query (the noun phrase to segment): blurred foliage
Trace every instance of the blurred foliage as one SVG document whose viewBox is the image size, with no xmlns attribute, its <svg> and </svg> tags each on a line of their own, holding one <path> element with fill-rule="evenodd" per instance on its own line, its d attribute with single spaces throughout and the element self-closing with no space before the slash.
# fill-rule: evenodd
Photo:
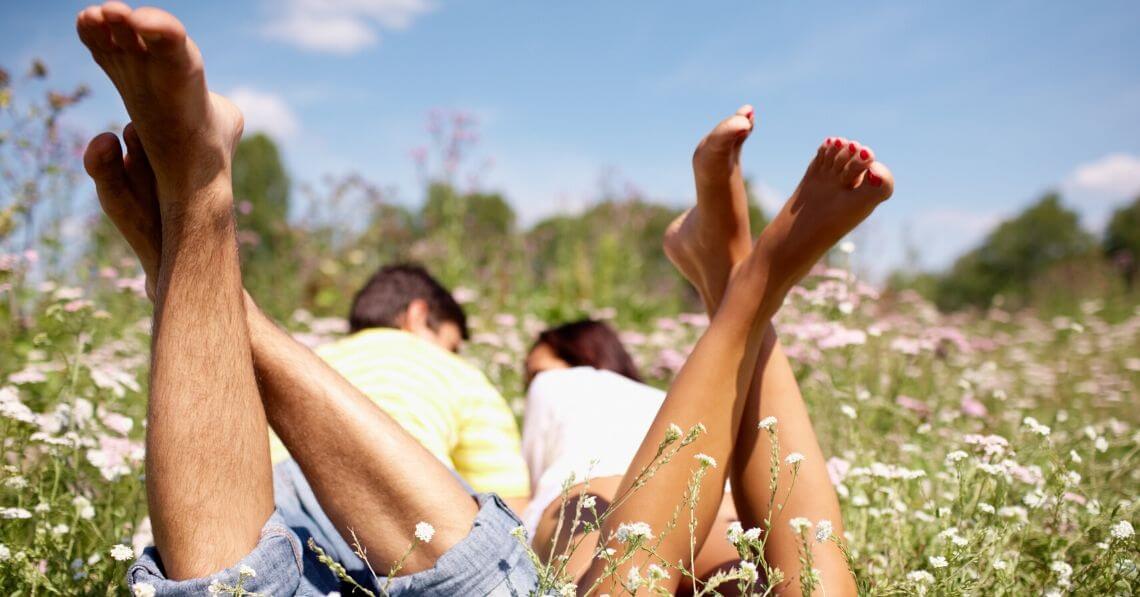
<svg viewBox="0 0 1140 597">
<path fill-rule="evenodd" d="M 1014 308 L 1036 306 L 1059 312 L 1071 311 L 1081 299 L 1113 297 L 1117 302 L 1131 304 L 1135 299 L 1126 295 L 1121 276 L 1117 275 L 1098 251 L 1096 238 L 1080 226 L 1078 214 L 1063 205 L 1059 195 L 1051 192 L 1014 217 L 998 225 L 977 247 L 958 258 L 947 272 L 940 274 L 921 272 L 896 272 L 889 278 L 888 287 L 895 290 L 912 289 L 933 300 L 942 310 L 956 310 L 970 307 L 983 309 L 996 304 Z M 1118 212 L 1104 240 L 1104 252 L 1114 259 L 1125 263 L 1139 234 L 1135 216 L 1125 208 Z M 1124 268 L 1125 279 L 1132 274 Z"/>
<path fill-rule="evenodd" d="M 1140 260 L 1140 195 L 1130 204 L 1123 206 L 1114 212 L 1108 224 L 1103 243 L 1103 248 L 1106 255 L 1122 273 L 1129 289 L 1133 288 L 1139 271 L 1138 260 Z"/>
</svg>

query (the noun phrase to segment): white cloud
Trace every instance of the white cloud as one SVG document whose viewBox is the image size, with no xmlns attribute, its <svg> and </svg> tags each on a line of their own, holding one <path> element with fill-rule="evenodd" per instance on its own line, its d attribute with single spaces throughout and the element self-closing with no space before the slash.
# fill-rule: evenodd
<svg viewBox="0 0 1140 597">
<path fill-rule="evenodd" d="M 263 132 L 278 140 L 286 139 L 296 134 L 300 127 L 298 119 L 293 111 L 281 97 L 272 93 L 260 91 L 250 87 L 240 87 L 231 91 L 228 97 L 242 110 L 245 121 L 245 131 L 250 132 Z"/>
<path fill-rule="evenodd" d="M 262 29 L 265 35 L 308 50 L 341 54 L 352 54 L 378 43 L 382 29 L 394 30 L 408 28 L 416 18 L 435 9 L 433 0 L 287 0 L 271 4 L 276 16 Z"/>
<path fill-rule="evenodd" d="M 1140 157 L 1126 154 L 1111 154 L 1092 162 L 1078 166 L 1068 178 L 1065 185 L 1068 189 L 1078 192 L 1094 193 L 1108 199 L 1130 198 L 1140 190 Z"/>
</svg>

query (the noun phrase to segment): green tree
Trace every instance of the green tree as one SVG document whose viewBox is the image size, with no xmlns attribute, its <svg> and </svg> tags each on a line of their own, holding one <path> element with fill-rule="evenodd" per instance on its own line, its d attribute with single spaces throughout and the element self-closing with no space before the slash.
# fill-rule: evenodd
<svg viewBox="0 0 1140 597">
<path fill-rule="evenodd" d="M 501 194 L 481 192 L 460 193 L 452 185 L 442 182 L 434 182 L 429 185 L 426 199 L 420 212 L 419 222 L 423 236 L 431 244 L 428 262 L 446 283 L 455 284 L 461 279 L 488 274 L 487 268 L 509 256 L 515 233 L 516 215 L 512 207 Z"/>
<path fill-rule="evenodd" d="M 1063 206 L 1058 194 L 1050 193 L 1017 216 L 1003 223 L 987 236 L 980 246 L 959 258 L 939 283 L 936 292 L 936 301 L 943 309 L 956 309 L 968 306 L 987 307 L 998 294 L 1015 303 L 1022 303 L 1027 299 L 1034 279 L 1058 264 L 1074 259 L 1087 257 L 1094 244 L 1092 236 L 1080 227 L 1078 215 Z"/>
<path fill-rule="evenodd" d="M 296 262 L 291 257 L 293 246 L 292 234 L 288 221 L 290 190 L 290 181 L 277 147 L 273 140 L 264 134 L 259 133 L 242 140 L 236 149 L 233 162 L 233 186 L 239 241 L 246 283 L 271 313 L 282 315 L 289 313 L 299 290 L 293 284 L 296 280 Z"/>
<path fill-rule="evenodd" d="M 1140 207 L 1140 195 L 1130 204 L 1123 206 L 1114 212 L 1106 229 L 1103 247 L 1105 254 L 1122 272 L 1127 285 L 1131 289 L 1140 271 Z"/>
</svg>

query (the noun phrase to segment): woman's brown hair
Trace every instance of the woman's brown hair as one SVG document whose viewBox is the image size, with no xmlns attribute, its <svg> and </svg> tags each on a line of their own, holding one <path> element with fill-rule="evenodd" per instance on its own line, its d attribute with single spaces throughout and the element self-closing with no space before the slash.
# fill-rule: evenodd
<svg viewBox="0 0 1140 597">
<path fill-rule="evenodd" d="M 561 359 L 572 367 L 589 366 L 597 369 L 611 371 L 638 382 L 643 381 L 632 358 L 623 345 L 614 329 L 604 322 L 588 319 L 573 322 L 550 328 L 540 333 L 531 351 L 541 345 L 546 345 Z"/>
</svg>

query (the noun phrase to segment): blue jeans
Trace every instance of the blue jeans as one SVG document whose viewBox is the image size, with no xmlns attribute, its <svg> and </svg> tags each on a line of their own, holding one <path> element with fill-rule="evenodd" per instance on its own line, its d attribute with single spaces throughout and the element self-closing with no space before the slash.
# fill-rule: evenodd
<svg viewBox="0 0 1140 597">
<path fill-rule="evenodd" d="M 289 460 L 274 467 L 275 512 L 263 527 L 260 540 L 251 553 L 233 567 L 203 578 L 174 581 L 165 578 L 159 554 L 150 546 L 128 571 L 128 583 L 132 588 L 142 583 L 153 585 L 157 595 L 184 596 L 205 594 L 212 582 L 233 588 L 238 582 L 243 565 L 252 568 L 257 574 L 242 581 L 242 590 L 267 595 L 326 595 L 335 591 L 351 594 L 307 545 L 310 538 L 362 585 L 378 593 L 387 582 L 385 578 L 373 579 L 365 564 L 336 530 L 317 502 L 314 494 L 295 463 Z M 518 596 L 533 594 L 537 585 L 537 573 L 525 550 L 509 532 L 522 523 L 495 494 L 474 495 L 480 508 L 469 535 L 442 555 L 431 569 L 409 575 L 393 578 L 387 589 L 389 595 L 467 596 L 472 595 Z M 376 563 L 377 568 L 386 569 L 388 563 Z"/>
</svg>

